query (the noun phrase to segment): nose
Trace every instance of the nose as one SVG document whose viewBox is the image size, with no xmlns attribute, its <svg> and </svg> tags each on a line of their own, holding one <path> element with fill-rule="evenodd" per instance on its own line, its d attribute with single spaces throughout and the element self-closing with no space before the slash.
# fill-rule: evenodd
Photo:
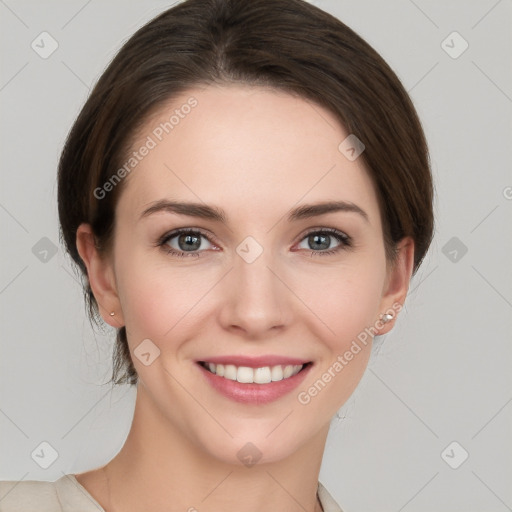
<svg viewBox="0 0 512 512">
<path fill-rule="evenodd" d="M 222 304 L 220 314 L 220 320 L 224 329 L 243 334 L 246 338 L 255 339 L 262 339 L 278 332 L 288 323 L 291 312 L 289 308 L 290 291 L 283 282 L 276 267 L 276 262 L 272 260 L 271 251 L 264 250 L 258 258 L 250 263 L 237 255 L 234 259 L 233 268 L 223 281 L 222 298 Z"/>
</svg>

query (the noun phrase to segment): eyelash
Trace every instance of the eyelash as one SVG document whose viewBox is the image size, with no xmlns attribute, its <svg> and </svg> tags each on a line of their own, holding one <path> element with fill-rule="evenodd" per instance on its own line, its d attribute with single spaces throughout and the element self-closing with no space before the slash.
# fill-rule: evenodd
<svg viewBox="0 0 512 512">
<path fill-rule="evenodd" d="M 199 229 L 193 228 L 180 228 L 164 235 L 157 241 L 156 246 L 161 247 L 166 251 L 166 253 L 176 257 L 200 257 L 200 253 L 191 251 L 187 252 L 183 251 L 179 252 L 172 248 L 164 248 L 168 241 L 181 234 L 191 234 L 197 236 L 203 236 L 211 243 L 213 243 L 208 234 Z M 333 228 L 322 228 L 320 229 L 314 229 L 304 234 L 300 241 L 305 240 L 303 239 L 314 234 L 326 234 L 333 237 L 340 242 L 339 246 L 333 249 L 320 251 L 311 251 L 311 258 L 316 254 L 323 256 L 335 254 L 342 250 L 345 250 L 353 246 L 352 239 L 344 233 Z"/>
</svg>

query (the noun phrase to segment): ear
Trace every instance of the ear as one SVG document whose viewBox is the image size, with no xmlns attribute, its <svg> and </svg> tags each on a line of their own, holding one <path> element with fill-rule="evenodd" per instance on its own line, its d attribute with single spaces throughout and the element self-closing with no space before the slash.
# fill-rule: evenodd
<svg viewBox="0 0 512 512">
<path fill-rule="evenodd" d="M 104 321 L 113 327 L 119 328 L 124 325 L 119 297 L 118 297 L 112 264 L 109 259 L 101 256 L 95 244 L 95 238 L 90 225 L 83 222 L 77 229 L 76 238 L 77 249 L 87 269 L 88 280 L 95 298 L 98 304 L 99 311 Z M 112 311 L 115 315 L 111 316 Z"/>
<path fill-rule="evenodd" d="M 410 237 L 404 237 L 397 245 L 398 254 L 395 263 L 389 266 L 379 310 L 382 315 L 389 314 L 394 317 L 387 322 L 383 322 L 380 316 L 376 323 L 377 335 L 382 335 L 387 333 L 393 328 L 398 314 L 402 308 L 406 298 L 414 264 L 414 240 Z"/>
</svg>

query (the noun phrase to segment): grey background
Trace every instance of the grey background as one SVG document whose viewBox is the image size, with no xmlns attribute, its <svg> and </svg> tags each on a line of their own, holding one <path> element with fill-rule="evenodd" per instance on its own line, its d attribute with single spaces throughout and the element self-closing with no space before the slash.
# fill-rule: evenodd
<svg viewBox="0 0 512 512">
<path fill-rule="evenodd" d="M 430 146 L 436 189 L 436 235 L 429 255 L 413 281 L 405 308 L 392 332 L 383 339 L 357 391 L 340 411 L 341 421 L 335 418 L 329 435 L 320 479 L 346 512 L 379 511 L 512 511 L 512 390 L 510 372 L 512 349 L 512 281 L 510 221 L 512 216 L 511 130 L 512 92 L 512 1 L 364 0 L 328 0 L 311 2 L 340 18 L 377 49 L 399 76 L 418 109 Z M 121 45 L 139 26 L 168 7 L 170 2 L 0 0 L 2 59 L 0 83 L 1 133 L 1 170 L 0 210 L 2 257 L 0 283 L 1 329 L 0 480 L 55 480 L 64 474 L 81 472 L 107 462 L 120 450 L 130 426 L 136 391 L 101 384 L 110 378 L 113 329 L 96 335 L 86 318 L 81 289 L 59 244 L 56 199 L 56 163 L 66 135 L 93 84 Z M 44 60 L 30 46 L 46 30 L 60 45 L 53 54 Z M 31 455 L 46 440 L 59 455 L 46 470 Z M 446 38 L 456 30 L 470 46 L 455 59 L 444 50 L 460 51 L 461 40 Z M 441 454 L 453 440 L 459 444 L 443 458 Z M 453 469 L 461 460 L 462 448 L 470 454 L 467 460 Z"/>
</svg>

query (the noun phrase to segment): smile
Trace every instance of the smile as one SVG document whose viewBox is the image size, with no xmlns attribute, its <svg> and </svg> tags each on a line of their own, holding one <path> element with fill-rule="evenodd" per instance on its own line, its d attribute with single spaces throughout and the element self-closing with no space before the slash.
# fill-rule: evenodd
<svg viewBox="0 0 512 512">
<path fill-rule="evenodd" d="M 196 366 L 200 371 L 209 387 L 224 397 L 239 403 L 261 405 L 283 398 L 297 388 L 307 375 L 313 366 L 313 362 L 306 362 L 302 364 L 276 364 L 278 361 L 242 361 L 240 357 L 236 357 L 240 365 L 231 364 L 236 361 L 220 363 L 221 362 L 198 361 Z M 301 363 L 297 361 L 283 361 L 287 363 Z M 262 365 L 266 362 L 271 363 L 267 366 Z M 252 366 L 243 365 L 251 364 Z"/>
<path fill-rule="evenodd" d="M 217 364 L 209 362 L 199 362 L 202 366 L 212 373 L 222 378 L 243 383 L 247 383 L 266 384 L 271 382 L 275 382 L 290 378 L 299 373 L 306 365 L 284 365 L 266 366 L 255 368 L 244 366 L 237 366 L 230 364 Z"/>
</svg>

